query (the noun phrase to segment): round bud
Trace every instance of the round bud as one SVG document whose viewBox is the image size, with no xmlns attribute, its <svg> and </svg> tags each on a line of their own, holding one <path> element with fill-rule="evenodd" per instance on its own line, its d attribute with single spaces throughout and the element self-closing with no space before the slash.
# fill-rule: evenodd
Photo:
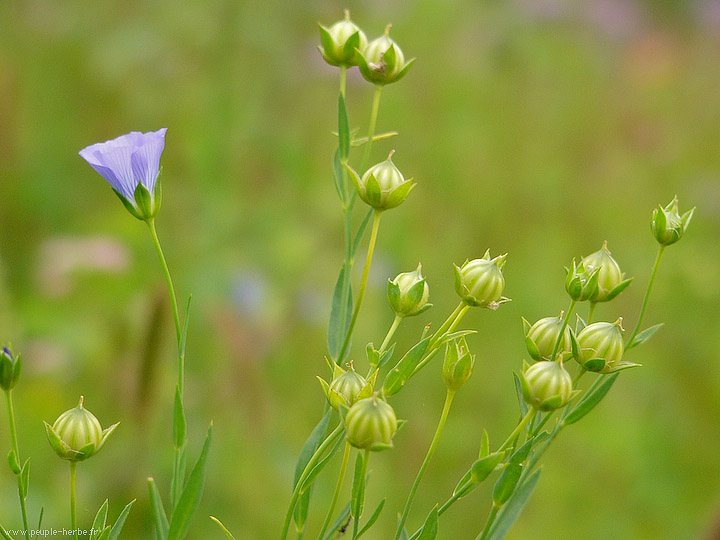
<svg viewBox="0 0 720 540">
<path fill-rule="evenodd" d="M 358 401 L 351 406 L 345 417 L 346 436 L 351 445 L 361 449 L 382 450 L 392 447 L 392 439 L 397 430 L 398 422 L 393 408 L 375 393 L 373 396 Z"/>
<path fill-rule="evenodd" d="M 346 10 L 344 19 L 335 23 L 329 28 L 320 25 L 321 41 L 322 45 L 318 47 L 325 61 L 331 65 L 348 67 L 358 65 L 359 57 L 357 50 L 364 50 L 367 46 L 367 40 L 366 36 L 358 26 L 350 20 L 349 11 Z"/>
<path fill-rule="evenodd" d="M 580 365 L 589 371 L 604 373 L 611 373 L 621 361 L 624 352 L 622 317 L 613 323 L 605 322 L 597 322 L 584 327 L 577 337 L 580 348 L 580 358 L 576 358 Z"/>
<path fill-rule="evenodd" d="M 567 292 L 572 299 L 576 301 L 583 301 L 590 300 L 598 291 L 598 278 L 599 268 L 593 268 L 589 269 L 584 266 L 582 261 L 578 266 L 573 258 L 571 269 L 566 268 L 567 276 L 566 274 L 565 287 Z"/>
<path fill-rule="evenodd" d="M 92 413 L 83 407 L 84 398 L 81 397 L 78 406 L 61 414 L 52 426 L 45 423 L 47 436 L 52 447 L 61 458 L 73 461 L 82 461 L 94 455 L 101 449 L 108 437 L 117 426 L 118 423 L 103 431 L 99 421 Z"/>
<path fill-rule="evenodd" d="M 6 391 L 12 390 L 19 380 L 21 369 L 21 356 L 14 357 L 12 351 L 7 347 L 3 347 L 0 351 L 0 388 Z"/>
<path fill-rule="evenodd" d="M 451 392 L 455 392 L 461 388 L 467 381 L 473 372 L 474 367 L 475 355 L 470 354 L 465 338 L 463 337 L 447 344 L 445 355 L 442 366 L 442 373 L 443 379 L 447 387 Z"/>
<path fill-rule="evenodd" d="M 414 186 L 411 178 L 406 180 L 402 174 L 392 161 L 393 150 L 389 155 L 388 159 L 369 168 L 361 179 L 353 169 L 348 166 L 348 170 L 355 184 L 358 194 L 362 200 L 374 208 L 381 211 L 393 208 L 401 204 L 406 198 Z"/>
<path fill-rule="evenodd" d="M 546 360 L 550 360 L 563 324 L 563 313 L 561 312 L 560 316 L 543 318 L 534 323 L 527 331 L 526 336 L 526 346 L 531 357 L 537 361 Z M 572 343 L 571 341 L 570 328 L 566 326 L 563 333 L 563 337 L 558 347 L 557 356 L 563 358 L 571 352 Z"/>
<path fill-rule="evenodd" d="M 658 243 L 664 246 L 670 245 L 680 240 L 687 228 L 692 218 L 694 212 L 694 208 L 680 216 L 679 212 L 677 196 L 665 207 L 660 206 L 653 211 L 651 225 L 651 229 Z"/>
<path fill-rule="evenodd" d="M 572 380 L 569 374 L 560 362 L 537 362 L 531 366 L 523 373 L 521 382 L 523 397 L 530 407 L 543 411 L 549 411 L 557 409 L 567 404 L 572 396 Z"/>
<path fill-rule="evenodd" d="M 615 259 L 612 257 L 607 247 L 607 243 L 603 241 L 603 245 L 601 249 L 583 258 L 581 263 L 588 273 L 598 269 L 597 276 L 597 289 L 594 294 L 590 297 L 590 301 L 595 302 L 605 302 L 611 300 L 625 288 L 629 284 L 629 280 L 624 280 L 624 275 Z"/>
<path fill-rule="evenodd" d="M 465 262 L 462 267 L 455 266 L 455 288 L 457 293 L 467 305 L 478 307 L 485 307 L 496 308 L 503 300 L 502 294 L 506 283 L 502 271 L 507 255 L 505 254 L 490 260 L 489 249 L 482 258 Z"/>
<path fill-rule="evenodd" d="M 354 404 L 360 394 L 367 385 L 367 380 L 355 371 L 351 364 L 348 370 L 334 377 L 329 387 L 328 395 L 328 399 L 331 405 L 334 409 L 338 409 L 341 404 L 345 405 L 349 407 Z"/>
<path fill-rule="evenodd" d="M 363 76 L 367 81 L 377 85 L 385 85 L 395 82 L 404 76 L 415 59 L 406 62 L 402 50 L 389 36 L 389 25 L 384 35 L 370 42 L 358 57 L 358 66 Z"/>
<path fill-rule="evenodd" d="M 388 282 L 388 300 L 391 307 L 396 314 L 401 317 L 408 317 L 420 314 L 432 306 L 428 303 L 429 295 L 429 287 L 425 279 L 421 273 L 421 267 L 420 263 L 415 271 L 402 273 L 397 276 Z"/>
</svg>

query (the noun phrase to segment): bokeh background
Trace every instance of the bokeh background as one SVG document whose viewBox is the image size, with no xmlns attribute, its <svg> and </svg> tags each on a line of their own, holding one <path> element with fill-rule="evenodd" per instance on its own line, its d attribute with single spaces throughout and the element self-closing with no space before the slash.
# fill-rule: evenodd
<svg viewBox="0 0 720 540">
<path fill-rule="evenodd" d="M 342 257 L 342 219 L 330 172 L 336 117 L 337 72 L 319 58 L 317 20 L 331 25 L 346 6 L 371 39 L 389 23 L 406 56 L 419 58 L 407 77 L 384 91 L 378 130 L 399 130 L 399 137 L 375 145 L 372 158 L 378 162 L 394 147 L 398 166 L 419 185 L 406 202 L 384 218 L 376 258 L 352 353 L 362 366 L 364 343 L 381 340 L 392 319 L 384 295 L 386 279 L 423 263 L 435 308 L 400 328 L 397 350 L 408 348 L 427 322 L 440 323 L 456 304 L 451 265 L 483 254 L 508 252 L 506 293 L 514 301 L 496 312 L 473 310 L 463 326 L 479 330 L 469 341 L 477 356 L 476 373 L 459 395 L 409 524 L 417 527 L 436 500 L 444 501 L 478 450 L 483 427 L 498 445 L 518 419 L 511 374 L 525 356 L 520 316 L 535 320 L 566 308 L 562 266 L 607 244 L 634 284 L 612 304 L 599 306 L 597 317 L 634 326 L 656 248 L 648 227 L 651 210 L 678 194 L 682 210 L 698 206 L 688 235 L 666 252 L 646 323 L 666 322 L 665 329 L 631 355 L 645 367 L 624 373 L 601 407 L 562 435 L 545 458 L 544 477 L 509 539 L 708 539 L 720 516 L 720 383 L 718 313 L 720 194 L 720 2 L 716 0 L 561 0 L 362 2 L 204 0 L 89 1 L 17 0 L 0 2 L 0 336 L 24 355 L 25 372 L 15 394 L 22 452 L 32 462 L 30 516 L 44 505 L 47 526 L 67 526 L 67 465 L 52 454 L 41 425 L 76 404 L 79 394 L 104 424 L 122 423 L 101 454 L 79 467 L 79 524 L 89 527 L 96 508 L 109 496 L 113 517 L 131 498 L 138 498 L 123 538 L 153 539 L 145 479 L 153 474 L 166 494 L 171 463 L 170 412 L 175 373 L 173 331 L 164 285 L 146 229 L 126 212 L 105 183 L 76 153 L 84 146 L 134 130 L 168 129 L 164 157 L 164 199 L 158 227 L 181 298 L 194 294 L 187 353 L 187 399 L 193 457 L 212 418 L 215 430 L 206 491 L 189 538 L 222 538 L 207 516 L 216 514 L 241 539 L 276 538 L 281 528 L 296 456 L 320 414 L 323 398 L 314 376 L 324 373 L 325 335 L 332 289 Z M 370 538 L 388 538 L 439 417 L 444 392 L 437 361 L 416 378 L 393 404 L 408 424 L 396 439 L 396 450 L 373 457 L 368 507 L 388 493 L 387 508 Z M 490 500 L 486 487 L 456 505 L 441 520 L 440 539 L 473 539 L 482 527 Z M 366 131 L 372 90 L 354 70 L 347 81 L 350 124 Z M 8 529 L 20 525 L 14 480 L 7 467 L 0 467 L 0 520 Z M 335 472 L 318 481 L 316 501 L 331 493 Z M 10 447 L 3 403 L 0 448 Z M 325 506 L 315 504 L 309 527 L 315 531 Z"/>
</svg>

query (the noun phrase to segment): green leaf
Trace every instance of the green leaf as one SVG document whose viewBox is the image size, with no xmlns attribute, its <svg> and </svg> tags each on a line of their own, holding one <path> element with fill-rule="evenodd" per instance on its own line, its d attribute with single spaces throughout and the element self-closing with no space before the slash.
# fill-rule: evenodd
<svg viewBox="0 0 720 540">
<path fill-rule="evenodd" d="M 20 474 L 21 468 L 19 463 L 18 458 L 14 450 L 15 449 L 11 449 L 7 457 L 8 464 L 12 472 L 16 475 Z"/>
<path fill-rule="evenodd" d="M 607 394 L 617 378 L 618 374 L 614 374 L 609 376 L 598 386 L 590 393 L 583 397 L 567 416 L 564 420 L 564 423 L 569 425 L 578 421 L 591 411 L 605 396 Z"/>
<path fill-rule="evenodd" d="M 438 530 L 438 505 L 436 504 L 428 515 L 419 535 L 417 540 L 433 540 L 436 538 Z"/>
<path fill-rule="evenodd" d="M 350 139 L 349 129 L 346 108 L 344 98 L 342 94 L 339 94 L 338 103 L 338 131 L 339 143 L 338 147 L 343 162 L 346 161 L 349 155 Z"/>
<path fill-rule="evenodd" d="M 377 366 L 379 369 L 386 365 L 392 358 L 394 351 L 395 347 L 395 343 L 394 343 L 388 347 L 388 348 L 381 356 Z"/>
<path fill-rule="evenodd" d="M 97 540 L 108 540 L 110 532 L 110 527 L 108 526 L 102 529 L 97 537 Z"/>
<path fill-rule="evenodd" d="M 410 349 L 387 375 L 383 385 L 383 390 L 386 396 L 390 396 L 401 390 L 421 360 L 427 350 L 431 337 L 427 337 Z"/>
<path fill-rule="evenodd" d="M 528 456 L 532 448 L 534 442 L 531 438 L 511 456 L 507 466 L 494 486 L 493 495 L 493 501 L 496 506 L 502 506 L 507 502 L 515 490 L 521 477 L 523 470 L 523 463 Z"/>
<path fill-rule="evenodd" d="M 481 445 L 479 453 L 479 458 L 483 458 L 489 455 L 489 436 L 485 428 L 483 432 L 481 440 Z"/>
<path fill-rule="evenodd" d="M 181 396 L 179 386 L 176 385 L 176 390 L 174 402 L 173 423 L 173 437 L 174 447 L 178 449 L 182 448 L 185 443 L 186 431 L 186 420 Z"/>
<path fill-rule="evenodd" d="M 352 244 L 352 248 L 350 253 L 352 258 L 355 256 L 357 252 L 363 236 L 369 222 L 375 211 L 375 210 L 371 208 L 368 211 L 359 226 Z"/>
<path fill-rule="evenodd" d="M 357 540 L 369 530 L 375 523 L 379 517 L 382 510 L 386 501 L 384 497 L 376 508 L 371 516 L 367 522 L 363 527 L 358 533 L 355 540 Z"/>
<path fill-rule="evenodd" d="M 164 508 L 160 494 L 154 480 L 151 476 L 148 480 L 148 485 L 151 510 L 155 527 L 156 537 L 157 540 L 166 540 L 168 534 L 169 524 Z"/>
<path fill-rule="evenodd" d="M 144 220 L 139 211 L 139 210 L 118 191 L 113 188 L 112 190 L 121 201 L 127 210 L 135 217 L 140 220 Z"/>
<path fill-rule="evenodd" d="M 26 499 L 27 497 L 29 485 L 29 457 L 23 465 L 21 470 L 20 477 L 20 482 L 18 486 L 19 494 L 22 499 Z"/>
<path fill-rule="evenodd" d="M 105 528 L 108 508 L 108 500 L 106 499 L 96 514 L 92 526 L 92 530 L 91 539 L 96 540 Z"/>
<path fill-rule="evenodd" d="M 520 407 L 520 414 L 521 418 L 524 418 L 528 411 L 528 407 L 523 397 L 522 384 L 518 375 L 513 371 L 513 378 L 515 386 L 517 399 Z"/>
<path fill-rule="evenodd" d="M 41 507 L 41 508 L 39 516 L 37 529 L 39 530 L 42 528 L 42 524 L 44 515 L 44 507 Z"/>
<path fill-rule="evenodd" d="M 346 268 L 344 264 L 338 276 L 333 295 L 330 318 L 328 328 L 327 342 L 329 355 L 339 364 L 342 360 L 338 356 L 352 316 L 352 294 L 350 285 L 347 289 L 348 291 L 346 298 L 342 298 L 345 285 L 345 279 L 349 279 L 349 272 L 346 272 Z M 341 322 L 343 307 L 345 305 L 345 321 Z"/>
<path fill-rule="evenodd" d="M 339 438 L 337 442 L 328 454 L 314 466 L 303 482 L 301 489 L 301 493 L 305 492 L 315 480 L 332 458 L 337 451 L 341 444 L 344 444 L 344 438 Z"/>
<path fill-rule="evenodd" d="M 478 332 L 475 330 L 462 330 L 445 334 L 438 340 L 437 345 L 438 347 L 447 343 L 451 341 L 456 340 L 465 336 L 475 334 Z"/>
<path fill-rule="evenodd" d="M 180 348 L 179 346 L 180 355 L 184 357 L 185 353 L 186 345 L 186 341 L 188 329 L 190 310 L 191 303 L 192 299 L 192 295 L 190 295 L 186 306 L 185 316 L 184 323 L 180 338 Z"/>
<path fill-rule="evenodd" d="M 605 368 L 606 364 L 605 360 L 602 358 L 594 358 L 586 361 L 583 366 L 587 371 L 594 372 L 600 372 Z"/>
<path fill-rule="evenodd" d="M 355 464 L 352 489 L 351 510 L 351 515 L 356 521 L 359 520 L 363 512 L 365 493 L 366 476 L 365 475 L 365 466 L 366 452 L 358 452 Z"/>
<path fill-rule="evenodd" d="M 328 409 L 315 427 L 306 441 L 302 449 L 296 465 L 293 484 L 293 488 L 295 487 L 299 478 L 317 449 L 324 439 L 332 412 L 332 409 Z"/>
<path fill-rule="evenodd" d="M 210 446 L 212 435 L 212 424 L 211 424 L 200 455 L 188 478 L 177 505 L 173 513 L 168 532 L 168 540 L 181 540 L 186 536 L 190 521 L 199 504 L 202 493 L 204 488 L 207 458 Z"/>
<path fill-rule="evenodd" d="M 334 184 L 339 197 L 344 206 L 346 203 L 346 185 L 344 176 L 345 172 L 342 163 L 342 159 L 340 155 L 340 150 L 336 148 L 333 158 L 333 174 Z"/>
<path fill-rule="evenodd" d="M 121 532 L 128 515 L 134 504 L 136 501 L 135 499 L 128 503 L 118 517 L 111 529 L 108 536 L 108 540 L 117 540 Z"/>
<path fill-rule="evenodd" d="M 664 325 L 664 323 L 660 323 L 650 327 L 636 335 L 628 344 L 625 348 L 626 351 L 634 347 L 642 344 L 650 338 L 656 332 Z"/>
<path fill-rule="evenodd" d="M 462 478 L 455 488 L 454 493 L 459 498 L 467 495 L 488 478 L 502 460 L 504 456 L 504 452 L 495 452 L 475 461 L 471 467 Z"/>
<path fill-rule="evenodd" d="M 491 528 L 487 540 L 503 540 L 523 510 L 534 490 L 539 478 L 541 471 L 537 470 L 528 477 L 515 492 L 506 505 L 499 512 L 495 522 Z M 482 536 L 478 536 L 475 540 L 480 540 Z"/>
<path fill-rule="evenodd" d="M 1 524 L 0 526 L 0 535 L 6 540 L 14 540 L 7 532 Z"/>
<path fill-rule="evenodd" d="M 214 521 L 221 529 L 225 534 L 227 536 L 228 540 L 235 540 L 234 536 L 233 536 L 227 528 L 223 525 L 221 521 L 213 516 L 210 516 L 210 519 Z"/>
<path fill-rule="evenodd" d="M 350 523 L 351 519 L 350 514 L 351 510 L 350 509 L 351 504 L 349 501 L 341 512 L 336 520 L 332 524 L 323 538 L 323 540 L 329 540 L 332 538 L 337 538 L 337 535 L 343 535 Z"/>
<path fill-rule="evenodd" d="M 301 495 L 293 511 L 293 518 L 298 534 L 298 540 L 301 540 L 302 534 L 309 510 L 309 506 L 311 495 L 312 487 Z"/>
</svg>

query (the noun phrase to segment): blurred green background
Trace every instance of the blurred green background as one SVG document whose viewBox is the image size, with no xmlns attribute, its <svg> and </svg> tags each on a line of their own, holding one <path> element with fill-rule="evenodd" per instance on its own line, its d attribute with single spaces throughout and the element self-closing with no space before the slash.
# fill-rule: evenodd
<svg viewBox="0 0 720 540">
<path fill-rule="evenodd" d="M 215 431 L 206 491 L 189 538 L 222 538 L 207 516 L 217 515 L 241 539 L 275 538 L 280 532 L 296 456 L 321 412 L 323 397 L 314 375 L 324 374 L 325 335 L 332 289 L 342 257 L 342 219 L 329 167 L 335 142 L 337 71 L 321 62 L 316 21 L 329 25 L 347 8 L 372 40 L 392 21 L 392 35 L 415 64 L 406 78 L 383 92 L 378 130 L 398 130 L 401 136 L 374 145 L 375 162 L 396 148 L 395 163 L 419 185 L 402 207 L 386 214 L 352 353 L 362 366 L 364 343 L 381 340 L 392 319 L 384 294 L 386 279 L 423 263 L 435 307 L 400 330 L 397 350 L 408 348 L 428 321 L 438 325 L 456 305 L 451 264 L 491 252 L 508 252 L 506 295 L 514 300 L 496 312 L 472 310 L 463 326 L 479 330 L 469 343 L 478 356 L 475 375 L 460 393 L 408 523 L 414 529 L 437 500 L 444 501 L 477 452 L 483 427 L 498 445 L 518 418 L 511 375 L 525 356 L 521 320 L 554 315 L 566 307 L 562 266 L 607 244 L 634 284 L 612 304 L 599 306 L 597 317 L 613 321 L 620 314 L 633 329 L 656 248 L 648 227 L 651 210 L 678 194 L 682 210 L 698 205 L 688 235 L 666 251 L 646 325 L 664 321 L 667 326 L 631 357 L 645 367 L 624 373 L 600 408 L 560 437 L 547 456 L 539 488 L 508 539 L 705 539 L 720 516 L 720 381 L 718 316 L 720 183 L 720 3 L 716 0 L 601 0 L 349 2 L 319 1 L 89 1 L 20 0 L 0 2 L 0 337 L 24 354 L 25 373 L 15 392 L 22 455 L 31 458 L 30 516 L 44 504 L 47 526 L 67 526 L 67 465 L 52 454 L 41 425 L 76 404 L 79 394 L 104 425 L 122 422 L 103 452 L 79 468 L 79 524 L 88 527 L 97 507 L 109 495 L 113 517 L 131 498 L 138 498 L 123 538 L 153 539 L 144 479 L 153 474 L 166 494 L 171 464 L 170 412 L 175 372 L 172 324 L 161 274 L 146 229 L 126 212 L 104 182 L 76 153 L 83 147 L 134 130 L 168 129 L 164 159 L 164 201 L 157 225 L 181 299 L 194 294 L 188 344 L 186 397 L 193 457 L 212 418 Z M 387 508 L 369 539 L 388 539 L 440 414 L 444 392 L 436 361 L 393 402 L 408 424 L 396 439 L 396 450 L 374 456 L 367 504 L 371 508 L 387 493 Z M 475 492 L 442 517 L 439 539 L 472 539 L 482 527 L 489 505 L 488 488 Z M 366 131 L 372 90 L 353 70 L 347 83 L 350 125 Z M 8 528 L 20 526 L 13 476 L 4 465 L 0 470 L 0 521 Z M 317 484 L 316 501 L 330 495 L 334 471 Z M 315 504 L 309 528 L 315 532 L 326 505 Z M 11 448 L 2 405 L 0 448 Z"/>
</svg>

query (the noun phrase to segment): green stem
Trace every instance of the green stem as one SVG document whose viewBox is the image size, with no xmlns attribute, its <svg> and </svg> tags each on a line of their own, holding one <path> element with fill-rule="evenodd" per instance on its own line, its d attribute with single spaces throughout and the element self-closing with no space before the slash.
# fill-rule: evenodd
<svg viewBox="0 0 720 540">
<path fill-rule="evenodd" d="M 362 460 L 361 473 L 358 479 L 360 483 L 359 491 L 360 495 L 359 497 L 358 506 L 360 509 L 364 506 L 365 494 L 365 487 L 370 450 L 365 448 L 362 455 Z M 352 540 L 356 539 L 358 535 L 360 522 L 360 511 L 354 520 Z"/>
<path fill-rule="evenodd" d="M 325 534 L 329 526 L 341 491 L 345 476 L 349 459 L 351 447 L 349 441 L 346 441 L 343 456 L 343 458 L 339 474 L 332 500 L 319 534 L 318 535 L 318 540 L 323 540 Z"/>
<path fill-rule="evenodd" d="M 444 428 L 447 418 L 455 393 L 456 392 L 448 390 L 446 396 L 445 402 L 435 434 L 429 447 L 424 460 L 419 470 L 411 489 L 407 500 L 393 540 L 399 540 L 417 490 L 421 480 L 437 446 L 439 440 Z"/>
<path fill-rule="evenodd" d="M 341 350 L 339 354 L 339 359 L 342 360 L 345 356 L 349 343 L 362 303 L 367 283 L 369 271 L 378 234 L 380 219 L 382 214 L 382 210 L 375 210 L 373 218 L 373 222 L 369 244 L 364 268 L 356 303 L 351 320 L 349 324 Z"/>
<path fill-rule="evenodd" d="M 530 408 L 526 414 L 498 450 L 500 452 L 506 450 L 519 435 L 526 426 L 534 417 L 537 413 L 538 409 L 534 408 Z"/>
<path fill-rule="evenodd" d="M 337 438 L 343 431 L 343 424 L 339 423 L 337 427 L 327 436 L 314 453 L 303 470 L 296 483 L 293 491 L 291 500 L 286 515 L 282 533 L 280 539 L 286 540 L 295 506 L 300 496 L 300 492 L 302 485 L 327 448 L 334 443 Z"/>
<path fill-rule="evenodd" d="M 70 501 L 71 523 L 71 527 L 75 540 L 78 540 L 77 524 L 76 517 L 76 475 L 77 461 L 70 461 Z"/>
<path fill-rule="evenodd" d="M 402 322 L 403 318 L 401 315 L 396 315 L 390 328 L 383 341 L 379 350 L 379 354 L 382 355 L 385 351 L 390 341 L 401 322 Z"/>
<path fill-rule="evenodd" d="M 375 131 L 380 102 L 383 86 L 381 85 L 376 85 L 374 93 L 368 133 L 368 137 L 360 171 L 362 175 L 367 168 L 370 156 L 373 139 Z"/>
<path fill-rule="evenodd" d="M 480 539 L 483 540 L 486 538 L 495 519 L 497 514 L 501 507 L 493 504 L 489 515 L 484 528 L 480 536 Z"/>
<path fill-rule="evenodd" d="M 346 94 L 346 79 L 347 67 L 345 66 L 340 66 L 340 93 L 343 97 L 344 98 Z"/>
<path fill-rule="evenodd" d="M 428 350 L 423 358 L 412 372 L 411 377 L 418 373 L 422 369 L 432 360 L 439 350 L 438 343 L 445 334 L 450 333 L 456 328 L 470 307 L 462 301 L 445 322 L 432 337 L 428 345 Z"/>
<path fill-rule="evenodd" d="M 557 355 L 561 341 L 562 341 L 564 336 L 564 332 L 567 327 L 570 317 L 577 303 L 577 300 L 572 300 L 565 316 L 559 333 L 554 346 L 550 361 L 554 361 Z"/>
<path fill-rule="evenodd" d="M 666 246 L 660 244 L 656 257 L 649 282 L 645 294 L 643 302 L 637 323 L 632 333 L 626 342 L 626 346 L 633 341 L 633 340 L 639 332 L 646 310 L 651 292 L 661 260 L 663 254 Z"/>
<path fill-rule="evenodd" d="M 12 389 L 5 391 L 12 446 L 14 452 L 18 463 L 22 463 L 20 456 L 19 449 L 16 425 L 12 396 Z M 30 539 L 25 499 L 21 493 L 22 477 L 18 473 L 17 477 L 18 489 L 18 493 L 26 540 Z"/>
<path fill-rule="evenodd" d="M 588 316 L 587 325 L 591 324 L 593 319 L 595 310 L 597 305 L 597 302 L 592 302 L 591 300 Z"/>
</svg>

